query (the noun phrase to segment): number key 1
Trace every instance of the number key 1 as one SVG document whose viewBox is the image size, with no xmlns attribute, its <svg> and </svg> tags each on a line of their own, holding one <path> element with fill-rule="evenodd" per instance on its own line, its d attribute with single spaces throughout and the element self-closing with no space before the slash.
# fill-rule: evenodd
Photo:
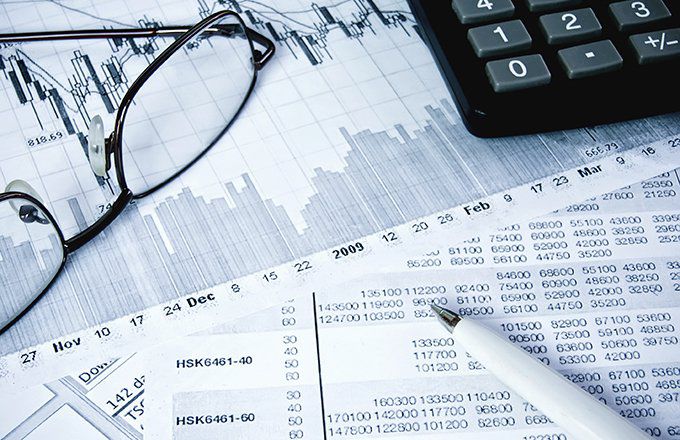
<svg viewBox="0 0 680 440">
<path fill-rule="evenodd" d="M 486 22 L 509 17 L 513 15 L 515 8 L 511 0 L 452 0 L 452 6 L 460 22 L 464 24 L 472 24 Z"/>
<path fill-rule="evenodd" d="M 520 20 L 515 20 L 502 23 L 487 25 L 478 27 L 468 30 L 468 39 L 472 45 L 478 57 L 482 58 L 502 54 L 520 51 L 531 47 L 532 40 L 523 24 Z"/>
</svg>

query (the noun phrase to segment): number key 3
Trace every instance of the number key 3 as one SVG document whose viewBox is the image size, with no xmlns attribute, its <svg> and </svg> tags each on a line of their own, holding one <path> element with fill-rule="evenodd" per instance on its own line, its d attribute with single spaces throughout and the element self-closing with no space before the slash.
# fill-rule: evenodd
<svg viewBox="0 0 680 440">
<path fill-rule="evenodd" d="M 614 3 L 609 6 L 610 11 L 616 22 L 619 31 L 627 31 L 643 25 L 663 20 L 671 16 L 670 12 L 662 0 L 631 0 Z"/>
</svg>

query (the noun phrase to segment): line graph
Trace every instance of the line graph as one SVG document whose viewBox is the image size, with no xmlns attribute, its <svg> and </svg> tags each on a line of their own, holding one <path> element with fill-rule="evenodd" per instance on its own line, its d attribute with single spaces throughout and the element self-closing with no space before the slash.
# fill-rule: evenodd
<svg viewBox="0 0 680 440">
<path fill-rule="evenodd" d="M 0 80 L 4 79 L 10 84 L 18 104 L 30 108 L 37 124 L 37 134 L 27 137 L 26 141 L 29 147 L 37 147 L 50 141 L 76 139 L 83 151 L 84 157 L 87 157 L 87 139 L 86 134 L 94 108 L 101 107 L 105 115 L 114 115 L 123 95 L 129 86 L 130 80 L 125 71 L 124 64 L 133 57 L 142 57 L 148 63 L 159 49 L 159 45 L 153 38 L 139 44 L 133 39 L 111 39 L 106 41 L 111 52 L 110 57 L 101 61 L 97 69 L 88 54 L 79 49 L 73 50 L 69 55 L 68 63 L 70 71 L 65 81 L 59 81 L 54 74 L 37 62 L 20 47 L 12 50 L 7 54 L 0 54 Z M 107 184 L 106 180 L 98 176 L 93 176 L 102 187 Z M 153 26 L 157 23 L 145 21 L 144 25 Z"/>
<path fill-rule="evenodd" d="M 258 1 L 248 0 L 240 2 L 236 0 L 222 0 L 214 3 L 212 9 L 205 3 L 201 3 L 201 15 L 204 16 L 214 11 L 216 5 L 229 8 L 245 15 L 251 25 L 268 33 L 273 40 L 284 45 L 297 58 L 297 50 L 301 51 L 310 64 L 315 65 L 322 63 L 325 58 L 333 58 L 327 42 L 329 32 L 340 30 L 347 38 L 359 40 L 368 32 L 375 34 L 376 30 L 370 16 L 375 16 L 380 24 L 388 29 L 399 29 L 407 33 L 414 22 L 410 11 L 389 11 L 381 9 L 374 0 L 354 0 L 336 3 L 330 7 L 311 2 L 309 9 L 297 11 L 282 11 Z M 343 5 L 351 4 L 354 9 L 345 20 L 337 17 L 334 10 Z M 311 25 L 292 18 L 295 14 L 310 13 L 311 11 L 316 19 Z"/>
<path fill-rule="evenodd" d="M 140 39 L 116 38 L 108 40 L 112 55 L 100 63 L 98 71 L 88 55 L 76 49 L 70 61 L 74 71 L 67 80 L 69 85 L 63 85 L 52 75 L 20 49 L 8 57 L 0 56 L 0 68 L 6 80 L 10 81 L 20 104 L 34 106 L 36 101 L 48 100 L 56 109 L 68 133 L 75 134 L 74 124 L 66 113 L 64 101 L 57 87 L 73 96 L 76 105 L 69 107 L 72 112 L 80 113 L 84 111 L 86 97 L 97 94 L 109 114 L 115 112 L 120 97 L 130 83 L 123 68 L 126 61 L 135 56 L 146 57 L 149 61 L 159 49 L 158 37 L 145 39 L 140 45 Z M 334 17 L 331 7 L 311 3 L 310 9 L 298 13 L 313 11 L 319 20 L 310 25 L 286 18 L 287 13 L 256 1 L 219 0 L 210 5 L 204 0 L 198 0 L 199 17 L 204 18 L 219 8 L 226 8 L 244 14 L 252 25 L 266 32 L 277 42 L 285 46 L 298 58 L 297 50 L 302 52 L 311 65 L 322 63 L 324 57 L 332 57 L 326 43 L 328 34 L 338 28 L 349 39 L 361 39 L 367 30 L 375 34 L 374 24 L 369 18 L 374 14 L 386 29 L 399 28 L 408 33 L 405 23 L 409 21 L 408 12 L 394 11 L 382 11 L 373 0 L 355 0 L 337 3 L 334 7 L 351 2 L 355 7 L 349 22 Z M 162 26 L 164 22 L 144 17 L 136 22 L 136 27 L 147 28 Z M 254 4 L 266 10 L 258 11 L 248 8 L 247 4 Z M 86 114 L 82 114 L 84 121 L 89 122 Z M 268 19 L 271 14 L 281 18 Z M 291 24 L 297 24 L 299 29 L 292 28 Z"/>
</svg>

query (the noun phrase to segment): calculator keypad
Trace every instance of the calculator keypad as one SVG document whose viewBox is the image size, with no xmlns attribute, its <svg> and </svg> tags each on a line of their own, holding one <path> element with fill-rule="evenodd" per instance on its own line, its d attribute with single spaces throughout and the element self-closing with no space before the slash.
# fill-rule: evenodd
<svg viewBox="0 0 680 440">
<path fill-rule="evenodd" d="M 641 27 L 645 25 L 663 20 L 671 16 L 670 12 L 662 0 L 630 0 L 621 2 L 614 3 L 609 6 L 610 11 L 613 16 L 619 30 L 624 32 Z"/>
<path fill-rule="evenodd" d="M 544 85 L 549 83 L 551 79 L 551 75 L 543 59 L 540 55 L 530 55 L 493 61 L 486 64 L 486 73 L 493 87 L 496 92 L 506 92 L 529 88 Z"/>
<path fill-rule="evenodd" d="M 680 0 L 408 0 L 417 22 L 417 30 L 429 47 L 445 80 L 464 123 L 471 133 L 483 137 L 507 136 L 592 126 L 680 111 L 680 102 L 673 94 L 677 89 L 680 76 Z"/>
<path fill-rule="evenodd" d="M 452 0 L 452 6 L 460 22 L 464 24 L 473 24 L 482 23 L 510 17 L 515 13 L 515 7 L 511 0 Z"/>
<path fill-rule="evenodd" d="M 672 15 L 664 1 L 680 1 L 678 0 L 451 0 L 453 8 L 460 22 L 465 25 L 473 24 L 467 29 L 467 39 L 478 59 L 491 59 L 485 63 L 485 72 L 495 93 L 502 93 L 549 84 L 557 68 L 569 80 L 599 75 L 621 69 L 625 63 L 621 50 L 622 39 L 611 38 L 612 33 L 649 30 L 629 37 L 626 56 L 637 64 L 643 65 L 678 57 L 680 50 L 680 37 L 678 27 L 660 31 L 648 28 L 655 25 L 657 30 Z M 540 48 L 546 49 L 546 43 L 548 48 L 554 47 L 550 55 L 557 60 L 547 67 Z M 523 13 L 522 9 L 516 9 L 514 2 L 523 2 L 528 12 L 521 19 L 503 20 Z M 515 54 L 514 57 L 494 61 L 493 58 Z M 536 47 L 532 38 L 543 40 Z M 538 28 L 541 35 L 531 35 Z M 528 21 L 533 19 L 530 31 Z"/>
<path fill-rule="evenodd" d="M 634 35 L 629 38 L 637 58 L 638 64 L 645 64 L 667 60 L 675 58 L 680 58 L 680 28 L 676 28 L 655 32 L 651 32 Z"/>
<path fill-rule="evenodd" d="M 609 72 L 620 69 L 623 65 L 623 59 L 610 40 L 606 40 L 563 49 L 558 52 L 559 59 L 565 70 L 569 79 L 576 79 Z"/>
<path fill-rule="evenodd" d="M 553 45 L 576 42 L 599 36 L 602 31 L 602 27 L 591 8 L 587 8 L 544 15 L 539 18 L 540 25 L 546 39 L 549 44 Z"/>
<path fill-rule="evenodd" d="M 472 45 L 477 56 L 481 58 L 511 53 L 527 49 L 531 47 L 532 40 L 523 23 L 519 20 L 515 20 L 497 24 L 487 25 L 473 28 L 468 31 L 468 39 Z"/>
</svg>

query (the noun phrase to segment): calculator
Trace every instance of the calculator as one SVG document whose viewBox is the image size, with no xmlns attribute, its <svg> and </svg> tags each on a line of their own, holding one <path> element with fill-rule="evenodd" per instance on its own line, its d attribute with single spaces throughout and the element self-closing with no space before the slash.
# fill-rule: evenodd
<svg viewBox="0 0 680 440">
<path fill-rule="evenodd" d="M 505 136 L 591 126 L 676 111 L 680 110 L 680 0 L 408 0 L 419 25 L 417 29 L 430 48 L 453 96 L 463 121 L 470 132 L 479 137 Z"/>
</svg>

